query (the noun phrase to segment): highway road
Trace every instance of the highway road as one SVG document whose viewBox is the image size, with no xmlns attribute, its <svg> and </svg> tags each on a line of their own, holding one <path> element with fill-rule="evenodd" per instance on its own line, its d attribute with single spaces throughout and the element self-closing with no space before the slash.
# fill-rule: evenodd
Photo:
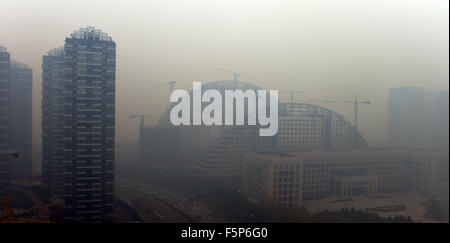
<svg viewBox="0 0 450 243">
<path fill-rule="evenodd" d="M 146 222 L 174 222 L 223 223 L 225 221 L 212 212 L 201 205 L 180 195 L 172 193 L 156 187 L 138 182 L 127 178 L 116 178 L 116 194 L 124 201 L 132 202 L 130 204 L 137 199 L 140 200 L 139 205 L 131 205 L 138 213 L 147 218 Z"/>
<path fill-rule="evenodd" d="M 174 208 L 169 204 L 151 193 L 141 191 L 129 186 L 121 184 L 117 184 L 116 187 L 116 194 L 125 202 L 134 207 L 137 212 L 144 222 L 151 223 L 186 223 L 193 222 L 195 221 L 185 215 L 181 212 Z M 141 202 L 140 205 L 135 205 L 137 201 Z"/>
</svg>

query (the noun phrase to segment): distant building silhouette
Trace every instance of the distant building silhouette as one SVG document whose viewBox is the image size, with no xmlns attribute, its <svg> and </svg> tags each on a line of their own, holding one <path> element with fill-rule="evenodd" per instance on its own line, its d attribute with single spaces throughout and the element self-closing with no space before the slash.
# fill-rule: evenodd
<svg viewBox="0 0 450 243">
<path fill-rule="evenodd" d="M 151 163 L 157 165 L 164 165 L 168 166 L 173 165 L 179 165 L 180 155 L 179 129 L 175 129 L 170 127 L 141 127 L 139 131 L 140 133 L 139 147 L 140 157 L 140 162 L 145 164 L 146 163 Z"/>
<path fill-rule="evenodd" d="M 9 87 L 10 65 L 10 54 L 4 46 L 0 46 L 0 150 L 9 150 Z M 10 176 L 9 157 L 4 155 L 0 155 L 0 196 L 10 193 Z"/>
<path fill-rule="evenodd" d="M 32 95 L 32 70 L 26 65 L 16 61 L 11 60 L 10 54 L 5 47 L 0 46 L 0 150 L 15 150 L 19 152 L 19 156 L 13 159 L 7 154 L 0 155 L 0 196 L 6 194 L 10 194 L 10 185 L 11 179 L 16 179 L 20 180 L 30 175 L 32 171 L 31 147 L 32 131 L 31 129 L 32 103 L 31 99 Z"/>
<path fill-rule="evenodd" d="M 50 50 L 47 54 L 43 56 L 42 63 L 42 151 L 42 176 L 43 184 L 50 193 L 61 196 L 64 182 L 64 140 L 63 127 L 64 99 L 63 94 L 64 72 L 64 49 L 61 47 Z"/>
<path fill-rule="evenodd" d="M 10 148 L 19 151 L 19 157 L 15 159 L 13 163 L 11 163 L 11 175 L 13 180 L 22 180 L 31 175 L 32 171 L 32 90 L 32 69 L 25 64 L 12 60 L 10 68 L 9 106 L 9 132 Z"/>
<path fill-rule="evenodd" d="M 448 150 L 449 132 L 449 98 L 448 91 L 441 91 L 429 90 L 419 87 L 401 87 L 397 88 L 391 88 L 389 92 L 388 125 L 388 132 L 389 142 L 391 146 L 396 146 L 443 150 Z"/>
</svg>

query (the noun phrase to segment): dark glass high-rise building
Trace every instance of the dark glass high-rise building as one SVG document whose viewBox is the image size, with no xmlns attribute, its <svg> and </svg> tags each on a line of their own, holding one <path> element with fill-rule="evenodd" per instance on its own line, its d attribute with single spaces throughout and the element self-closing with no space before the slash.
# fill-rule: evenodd
<svg viewBox="0 0 450 243">
<path fill-rule="evenodd" d="M 15 61 L 11 61 L 10 70 L 9 101 L 9 138 L 10 148 L 19 151 L 19 157 L 14 159 L 14 162 L 10 164 L 11 168 L 11 176 L 13 180 L 23 180 L 32 173 L 32 101 L 32 69 L 25 64 Z"/>
<path fill-rule="evenodd" d="M 47 54 L 43 56 L 42 63 L 42 151 L 42 177 L 44 187 L 52 194 L 61 196 L 64 180 L 64 160 L 63 127 L 64 99 L 63 95 L 64 69 L 64 49 L 61 47 L 50 50 Z"/>
<path fill-rule="evenodd" d="M 9 88 L 10 64 L 10 54 L 5 47 L 0 46 L 0 150 L 9 150 Z M 9 158 L 4 155 L 0 155 L 0 196 L 10 193 L 10 175 Z"/>
<path fill-rule="evenodd" d="M 106 33 L 92 27 L 87 27 L 75 31 L 65 40 L 64 51 L 65 78 L 63 82 L 64 111 L 63 115 L 64 173 L 64 192 L 65 210 L 64 219 L 68 221 L 89 222 L 111 222 L 114 209 L 114 157 L 115 135 L 115 72 L 116 44 Z"/>
</svg>

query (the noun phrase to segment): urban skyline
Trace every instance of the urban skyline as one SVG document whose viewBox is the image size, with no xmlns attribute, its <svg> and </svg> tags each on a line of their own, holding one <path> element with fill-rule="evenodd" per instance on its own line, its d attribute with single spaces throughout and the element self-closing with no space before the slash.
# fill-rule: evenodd
<svg viewBox="0 0 450 243">
<path fill-rule="evenodd" d="M 249 3 L 214 1 L 215 5 L 204 0 L 141 3 L 138 7 L 128 3 L 108 3 L 103 0 L 94 0 L 88 9 L 84 4 L 68 2 L 64 8 L 52 0 L 41 0 L 47 9 L 28 2 L 28 7 L 36 7 L 36 28 L 27 32 L 22 22 L 28 17 L 19 12 L 20 19 L 6 12 L 0 18 L 0 210 L 0 223 L 174 223 L 381 222 L 385 223 L 448 222 L 449 178 L 449 139 L 448 32 L 441 20 L 448 16 L 448 4 L 429 3 L 419 0 L 410 5 L 382 0 L 371 4 L 373 11 L 367 11 L 367 5 L 355 0 L 346 0 L 341 4 L 328 1 L 338 11 L 314 2 L 302 1 L 283 4 L 271 0 Z M 16 20 L 19 28 L 2 31 L 3 19 Z M 23 0 L 7 1 L 6 9 L 17 10 Z M 108 7 L 101 16 L 91 10 L 103 4 Z M 232 6 L 237 7 L 234 12 L 224 13 Z"/>
<path fill-rule="evenodd" d="M 395 192 L 399 190 L 416 190 L 440 197 L 448 196 L 448 184 L 440 180 L 448 180 L 448 175 L 440 175 L 438 183 L 423 187 L 423 182 L 436 180 L 430 174 L 413 182 L 403 182 L 403 173 L 423 173 L 423 164 L 409 172 L 392 165 L 402 176 L 396 179 L 385 179 L 372 170 L 364 167 L 332 169 L 337 179 L 325 179 L 326 183 L 313 190 L 308 185 L 317 183 L 308 181 L 308 176 L 299 176 L 301 183 L 297 179 L 296 190 L 289 186 L 289 193 L 263 196 L 258 191 L 267 189 L 255 187 L 261 172 L 255 172 L 251 161 L 258 157 L 257 153 L 269 154 L 288 153 L 303 151 L 333 151 L 357 149 L 363 153 L 369 145 L 353 124 L 339 114 L 320 106 L 294 101 L 291 96 L 291 102 L 278 105 L 280 130 L 273 138 L 261 138 L 257 136 L 256 128 L 248 125 L 236 126 L 226 129 L 222 126 L 172 127 L 168 121 L 169 108 L 152 130 L 145 129 L 144 115 L 134 115 L 141 118 L 140 133 L 140 158 L 134 163 L 153 164 L 177 170 L 187 168 L 199 183 L 226 183 L 232 188 L 241 188 L 251 201 L 261 204 L 274 203 L 280 207 L 293 208 L 303 208 L 302 198 L 311 199 L 337 194 L 344 198 L 367 193 L 370 197 L 378 193 Z M 115 43 L 109 35 L 93 27 L 86 27 L 74 31 L 66 40 L 64 46 L 49 50 L 42 58 L 42 159 L 42 182 L 45 190 L 53 200 L 63 199 L 62 222 L 113 222 L 115 202 L 114 150 L 115 146 Z M 417 149 L 426 148 L 426 143 L 436 149 L 449 148 L 441 143 L 449 140 L 441 135 L 424 131 L 430 123 L 421 121 L 422 117 L 444 127 L 434 126 L 439 131 L 445 131 L 445 111 L 448 92 L 427 92 L 434 97 L 424 106 L 424 89 L 416 87 L 390 88 L 389 113 L 389 134 L 401 131 L 402 126 L 408 130 L 394 136 L 391 145 Z M 10 144 L 4 150 L 18 150 L 21 161 L 8 169 L 2 165 L 2 194 L 8 195 L 10 180 L 27 180 L 31 175 L 31 70 L 24 64 L 10 60 L 6 48 L 2 48 L 3 56 L 3 77 L 8 86 L 8 112 L 5 138 Z M 212 88 L 225 92 L 227 88 L 243 90 L 260 90 L 258 86 L 239 81 L 236 76 L 234 81 L 222 81 L 207 83 L 203 92 Z M 445 153 L 439 158 L 438 171 L 449 171 L 440 167 L 448 166 Z M 431 140 L 420 144 L 414 143 L 427 133 Z M 280 156 L 274 167 L 285 159 L 293 156 L 287 154 Z M 401 120 L 414 121 L 415 126 L 403 126 Z M 294 167 L 303 173 L 305 165 L 293 163 Z M 345 187 L 353 183 L 363 183 L 362 187 Z M 361 170 L 343 174 L 339 170 Z M 161 150 L 162 146 L 170 146 L 172 150 Z M 383 153 L 392 153 L 388 150 L 379 150 Z M 415 140 L 404 135 L 416 136 Z M 201 138 L 194 134 L 205 134 Z M 423 134 L 413 135 L 420 130 Z M 407 142 L 399 142 L 402 138 Z M 411 165 L 401 165 L 406 168 Z"/>
<path fill-rule="evenodd" d="M 67 8 L 60 3 L 50 0 L 41 0 L 43 8 L 38 3 L 19 0 L 7 4 L 1 27 L 5 30 L 1 44 L 7 47 L 16 59 L 31 66 L 34 70 L 33 103 L 40 104 L 41 82 L 41 56 L 50 49 L 61 45 L 68 30 L 90 25 L 109 31 L 122 46 L 116 54 L 121 61 L 117 71 L 119 88 L 118 99 L 122 102 L 118 109 L 117 125 L 122 128 L 116 138 L 121 142 L 134 142 L 138 141 L 137 121 L 128 119 L 129 114 L 149 113 L 164 114 L 170 89 L 161 87 L 161 83 L 176 80 L 178 88 L 188 89 L 194 80 L 206 82 L 233 78 L 212 68 L 216 66 L 240 73 L 243 81 L 254 83 L 266 89 L 303 90 L 304 94 L 295 99 L 314 99 L 351 100 L 355 94 L 372 102 L 370 109 L 361 108 L 360 131 L 376 147 L 387 143 L 387 113 L 388 89 L 393 87 L 414 86 L 438 90 L 448 90 L 448 29 L 448 4 L 444 2 L 419 0 L 408 4 L 383 0 L 370 4 L 372 10 L 370 14 L 365 14 L 368 4 L 359 1 L 345 0 L 346 4 L 341 4 L 331 1 L 321 4 L 308 1 L 285 4 L 268 1 L 258 2 L 256 10 L 252 8 L 251 0 L 245 3 L 195 0 L 188 4 L 179 2 L 169 3 L 160 0 L 149 3 L 124 4 L 100 1 L 69 3 Z M 34 144 L 40 146 L 40 107 L 34 109 L 33 120 Z M 325 104 L 348 118 L 353 116 L 353 107 L 342 104 Z M 32 20 L 22 11 L 12 14 L 23 6 L 29 6 L 35 9 Z M 53 14 L 71 16 L 56 23 L 47 18 Z M 106 16 L 99 16 L 96 10 L 106 5 L 111 9 Z M 31 22 L 36 23 L 36 32 L 25 28 Z M 288 101 L 288 94 L 281 94 L 280 100 Z M 21 28 L 11 28 L 7 22 L 15 23 Z M 31 46 L 27 40 L 35 40 Z"/>
</svg>

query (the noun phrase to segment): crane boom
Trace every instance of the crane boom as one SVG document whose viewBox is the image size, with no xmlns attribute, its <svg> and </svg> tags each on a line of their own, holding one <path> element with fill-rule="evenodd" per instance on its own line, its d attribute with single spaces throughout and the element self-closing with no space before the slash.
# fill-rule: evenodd
<svg viewBox="0 0 450 243">
<path fill-rule="evenodd" d="M 174 89 L 174 85 L 176 84 L 176 81 L 169 81 L 171 82 L 166 82 L 161 84 L 168 85 L 169 85 L 169 92 L 170 90 L 169 96 L 171 95 Z M 167 109 L 169 109 L 170 103 L 169 104 L 167 107 Z"/>
<path fill-rule="evenodd" d="M 140 128 L 143 128 L 144 126 L 144 118 L 147 117 L 153 117 L 152 115 L 144 114 L 132 114 L 131 116 L 130 114 L 130 119 L 139 118 L 140 118 Z"/>
<path fill-rule="evenodd" d="M 329 100 L 307 100 L 311 102 L 315 102 L 334 103 L 352 103 L 354 106 L 354 125 L 356 130 L 358 125 L 358 120 L 359 104 L 371 104 L 371 102 L 367 100 L 359 101 L 357 95 L 354 96 L 354 101 L 350 101 L 346 100 L 345 101 Z"/>
<path fill-rule="evenodd" d="M 238 79 L 241 75 L 237 73 L 231 71 L 225 70 L 221 68 L 217 67 L 214 67 L 214 69 L 224 72 L 228 73 L 233 74 L 235 85 L 235 89 L 237 89 L 237 83 Z"/>
<path fill-rule="evenodd" d="M 169 85 L 170 89 L 170 94 L 173 92 L 174 86 L 176 83 L 176 81 L 171 81 L 169 82 L 163 83 Z"/>
<path fill-rule="evenodd" d="M 323 102 L 328 103 L 353 103 L 354 105 L 354 125 L 356 129 L 358 125 L 358 120 L 359 104 L 363 103 L 364 104 L 371 104 L 371 102 L 367 100 L 359 101 L 357 95 L 354 96 L 354 101 L 336 101 L 328 100 Z"/>
<path fill-rule="evenodd" d="M 283 90 L 278 92 L 283 93 L 288 93 L 286 92 L 290 93 L 290 103 L 293 104 L 294 102 L 294 95 L 295 93 L 300 94 L 304 92 L 300 90 Z"/>
</svg>

